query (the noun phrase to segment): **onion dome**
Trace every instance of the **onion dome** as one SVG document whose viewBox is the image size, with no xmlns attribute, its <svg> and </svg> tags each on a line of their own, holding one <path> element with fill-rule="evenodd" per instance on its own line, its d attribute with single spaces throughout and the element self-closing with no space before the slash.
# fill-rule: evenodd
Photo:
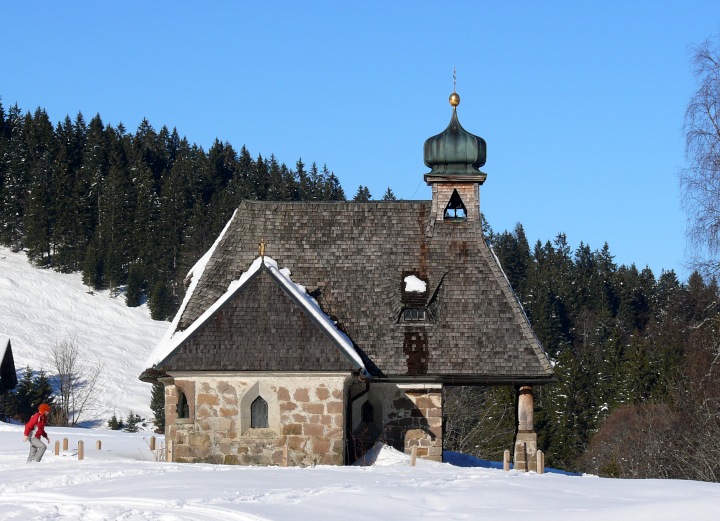
<svg viewBox="0 0 720 521">
<path fill-rule="evenodd" d="M 486 144 L 485 140 L 466 131 L 459 123 L 456 107 L 460 102 L 460 96 L 453 92 L 449 100 L 453 110 L 449 125 L 443 132 L 426 140 L 424 146 L 424 164 L 432 169 L 425 177 L 440 176 L 482 176 L 484 181 L 485 174 L 478 169 L 486 163 Z"/>
</svg>

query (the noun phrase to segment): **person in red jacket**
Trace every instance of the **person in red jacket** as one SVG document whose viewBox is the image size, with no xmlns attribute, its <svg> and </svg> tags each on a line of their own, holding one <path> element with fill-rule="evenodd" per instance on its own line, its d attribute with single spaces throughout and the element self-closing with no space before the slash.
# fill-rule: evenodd
<svg viewBox="0 0 720 521">
<path fill-rule="evenodd" d="M 40 438 L 44 437 L 49 444 L 50 440 L 45 431 L 45 426 L 50 410 L 50 406 L 44 403 L 37 408 L 39 412 L 33 415 L 25 426 L 24 435 L 24 441 L 29 441 L 31 445 L 28 462 L 40 462 L 47 448 L 46 444 L 42 442 Z"/>
</svg>

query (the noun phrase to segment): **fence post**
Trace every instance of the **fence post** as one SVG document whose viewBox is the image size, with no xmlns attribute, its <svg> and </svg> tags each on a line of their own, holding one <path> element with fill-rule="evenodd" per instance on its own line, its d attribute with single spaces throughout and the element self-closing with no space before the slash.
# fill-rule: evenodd
<svg viewBox="0 0 720 521">
<path fill-rule="evenodd" d="M 79 442 L 78 440 L 78 460 L 83 460 L 84 458 L 84 443 L 81 439 Z"/>
<path fill-rule="evenodd" d="M 152 450 L 154 451 L 156 447 L 156 440 L 155 436 L 152 436 L 150 439 L 150 450 Z"/>
<path fill-rule="evenodd" d="M 411 449 L 411 460 L 410 464 L 414 467 L 416 465 L 417 453 L 417 446 L 413 446 Z"/>
<path fill-rule="evenodd" d="M 543 451 L 539 450 L 537 452 L 537 473 L 539 474 L 543 474 L 544 470 L 545 460 Z"/>
<path fill-rule="evenodd" d="M 97 450 L 101 450 L 102 446 L 102 444 L 101 440 L 97 440 L 96 443 L 96 448 Z"/>
<path fill-rule="evenodd" d="M 63 451 L 67 451 L 68 449 L 68 440 L 69 439 L 65 438 L 63 440 Z"/>
<path fill-rule="evenodd" d="M 507 472 L 508 471 L 510 470 L 510 452 L 509 450 L 505 450 L 503 454 L 503 470 Z"/>
<path fill-rule="evenodd" d="M 57 440 L 55 441 L 54 452 L 56 456 L 59 455 L 60 449 L 60 444 L 59 440 Z"/>
</svg>

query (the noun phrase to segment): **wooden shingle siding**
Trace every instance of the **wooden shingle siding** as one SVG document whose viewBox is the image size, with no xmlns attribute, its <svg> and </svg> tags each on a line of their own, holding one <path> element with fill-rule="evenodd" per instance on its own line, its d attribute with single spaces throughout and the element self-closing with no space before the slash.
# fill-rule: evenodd
<svg viewBox="0 0 720 521">
<path fill-rule="evenodd" d="M 352 366 L 335 345 L 310 319 L 306 313 L 284 293 L 265 271 L 261 271 L 249 282 L 245 288 L 215 314 L 198 332 L 185 342 L 165 366 L 168 371 L 184 370 L 190 367 L 194 370 L 209 371 L 313 371 L 321 370 L 352 371 Z"/>
<path fill-rule="evenodd" d="M 265 240 L 266 254 L 291 271 L 292 280 L 305 286 L 322 308 L 351 339 L 375 376 L 411 376 L 418 370 L 429 376 L 499 379 L 552 379 L 552 368 L 482 234 L 480 221 L 456 222 L 431 221 L 431 202 L 303 203 L 246 201 L 240 205 L 232 223 L 205 269 L 179 323 L 179 330 L 186 329 L 227 290 L 229 284 L 247 270 L 257 255 L 258 242 Z M 186 352 L 170 359 L 168 370 L 198 370 L 214 368 L 237 370 L 334 370 L 350 367 L 317 329 L 305 324 L 273 284 L 259 281 L 238 296 L 237 302 L 218 315 L 206 332 L 198 333 Z M 428 354 L 410 366 L 405 352 L 407 325 L 399 320 L 403 305 L 401 291 L 403 274 L 416 273 L 429 285 L 425 302 L 429 319 L 423 324 L 424 346 Z M 228 347 L 242 345 L 248 354 L 224 353 Z"/>
</svg>

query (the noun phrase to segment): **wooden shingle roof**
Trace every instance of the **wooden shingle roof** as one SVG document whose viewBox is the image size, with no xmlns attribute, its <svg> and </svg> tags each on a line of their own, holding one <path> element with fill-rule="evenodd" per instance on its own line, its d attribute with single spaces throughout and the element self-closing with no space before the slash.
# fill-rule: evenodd
<svg viewBox="0 0 720 521">
<path fill-rule="evenodd" d="M 266 253 L 291 272 L 293 281 L 306 287 L 328 317 L 349 337 L 373 377 L 401 380 L 471 383 L 541 383 L 553 380 L 553 371 L 495 257 L 483 238 L 479 222 L 431 222 L 430 217 L 431 202 L 307 203 L 243 201 L 216 246 L 175 322 L 178 332 L 190 328 L 254 262 L 259 242 L 266 242 Z M 203 343 L 212 347 L 206 359 L 223 359 L 228 349 L 249 349 L 255 352 L 252 364 L 223 369 L 246 370 L 289 370 L 284 360 L 258 345 L 240 346 L 230 331 L 254 327 L 251 323 L 237 324 L 223 334 L 206 331 Z M 278 313 L 292 313 L 287 304 L 256 293 L 238 296 L 245 311 L 256 305 L 255 328 L 265 321 L 269 324 Z M 182 371 L 205 370 L 184 354 L 191 346 L 181 346 L 174 356 L 159 364 L 160 369 Z M 421 294 L 404 292 L 404 279 L 411 274 L 427 283 L 427 291 Z M 319 339 L 299 336 L 278 341 L 309 351 Z M 425 309 L 425 320 L 404 321 L 403 309 L 410 307 Z M 315 360 L 314 370 L 338 370 L 338 359 Z"/>
</svg>

